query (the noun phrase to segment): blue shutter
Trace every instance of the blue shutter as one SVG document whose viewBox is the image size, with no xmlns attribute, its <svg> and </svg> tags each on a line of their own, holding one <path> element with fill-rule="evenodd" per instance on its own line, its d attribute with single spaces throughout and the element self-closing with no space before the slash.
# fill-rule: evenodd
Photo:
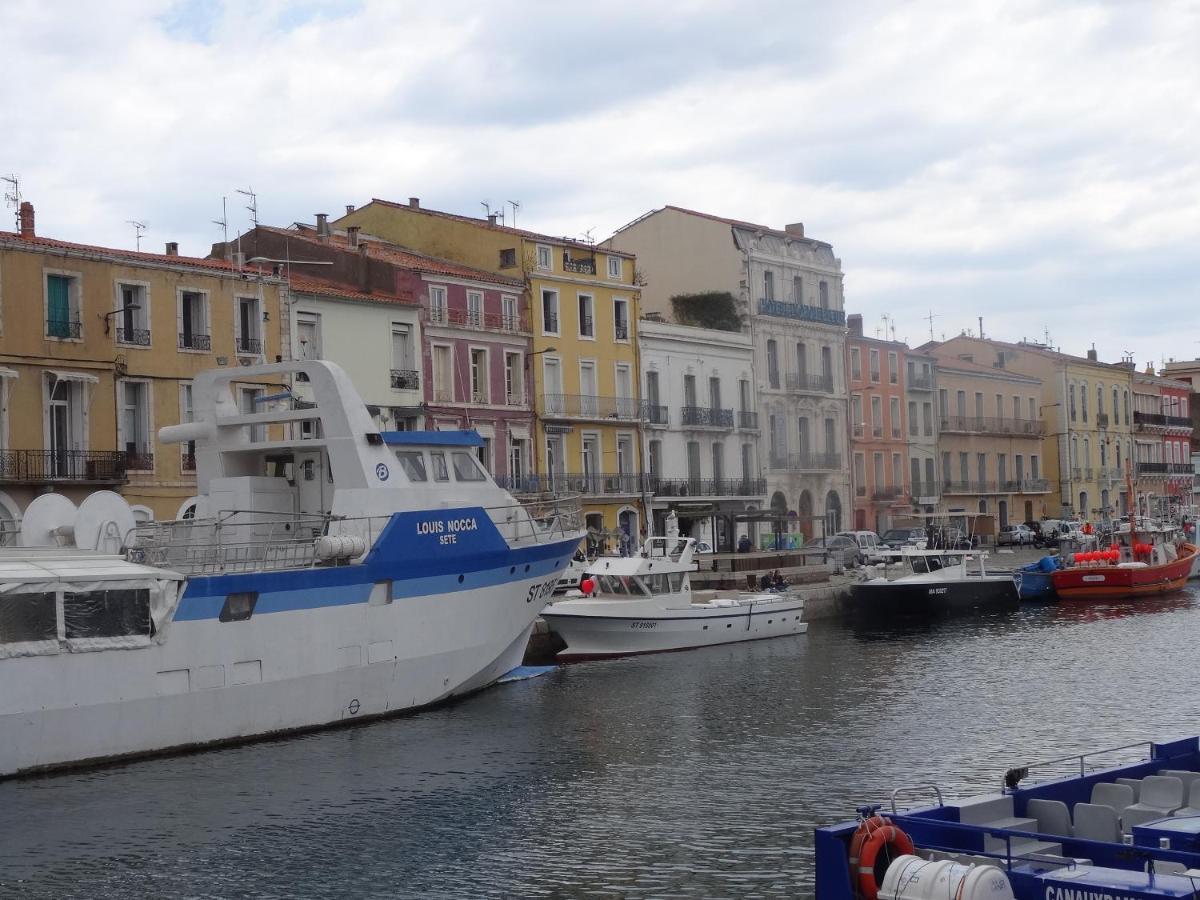
<svg viewBox="0 0 1200 900">
<path fill-rule="evenodd" d="M 71 336 L 71 322 L 69 292 L 69 279 L 63 276 L 51 275 L 47 277 L 47 332 L 49 336 L 64 338 Z"/>
</svg>

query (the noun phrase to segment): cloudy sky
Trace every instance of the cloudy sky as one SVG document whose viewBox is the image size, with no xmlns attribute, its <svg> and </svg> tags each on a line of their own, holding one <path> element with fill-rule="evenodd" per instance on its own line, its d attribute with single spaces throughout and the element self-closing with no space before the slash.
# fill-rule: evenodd
<svg viewBox="0 0 1200 900">
<path fill-rule="evenodd" d="M 519 200 L 519 225 L 551 233 L 600 238 L 649 209 L 672 203 L 777 226 L 803 220 L 810 235 L 832 242 L 846 273 L 847 308 L 865 313 L 868 331 L 892 314 L 898 337 L 916 344 L 930 337 L 929 312 L 939 338 L 983 322 L 988 335 L 1012 339 L 1049 335 L 1066 351 L 1081 352 L 1094 342 L 1104 359 L 1200 356 L 1197 265 L 1200 246 L 1200 7 L 1196 0 L 1128 2 L 807 2 L 487 2 L 215 2 L 7 0 L 0 6 L 6 77 L 0 81 L 0 174 L 17 173 L 44 235 L 132 248 L 132 219 L 149 223 L 143 247 L 178 239 L 183 252 L 201 254 L 218 238 L 223 195 L 232 232 L 249 225 L 242 188 L 257 191 L 260 222 L 285 224 L 381 196 L 469 214 Z"/>
</svg>

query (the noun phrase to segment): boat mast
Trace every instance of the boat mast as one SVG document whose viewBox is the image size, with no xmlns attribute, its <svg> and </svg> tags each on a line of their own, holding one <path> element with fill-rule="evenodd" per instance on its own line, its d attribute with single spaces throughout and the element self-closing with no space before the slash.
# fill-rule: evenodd
<svg viewBox="0 0 1200 900">
<path fill-rule="evenodd" d="M 1130 548 L 1130 555 L 1131 561 L 1135 556 L 1134 548 L 1137 542 L 1136 521 L 1136 512 L 1137 502 L 1134 490 L 1132 476 L 1132 461 L 1126 460 L 1126 469 L 1127 490 L 1129 502 Z"/>
</svg>

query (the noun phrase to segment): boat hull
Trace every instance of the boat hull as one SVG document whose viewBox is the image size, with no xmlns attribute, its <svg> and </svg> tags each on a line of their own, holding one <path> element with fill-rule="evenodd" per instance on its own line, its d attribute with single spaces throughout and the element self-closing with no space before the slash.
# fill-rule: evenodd
<svg viewBox="0 0 1200 900">
<path fill-rule="evenodd" d="M 1058 599 L 1053 582 L 1052 573 L 1023 569 L 1018 571 L 1015 575 L 1019 599 L 1026 602 L 1054 602 Z"/>
<path fill-rule="evenodd" d="M 1060 570 L 1053 574 L 1054 588 L 1062 600 L 1101 601 L 1133 599 L 1178 591 L 1186 586 L 1196 555 L 1196 548 L 1186 544 L 1187 552 L 1178 559 L 1166 564 L 1135 568 L 1111 566 L 1091 567 L 1084 566 Z"/>
<path fill-rule="evenodd" d="M 804 599 L 798 599 L 735 607 L 692 608 L 645 610 L 643 615 L 613 615 L 577 613 L 550 607 L 542 614 L 550 627 L 561 636 L 568 646 L 555 657 L 561 661 L 579 661 L 694 649 L 709 646 L 801 634 L 808 630 L 803 620 Z"/>
<path fill-rule="evenodd" d="M 214 616 L 173 621 L 164 632 L 162 642 L 136 648 L 0 659 L 5 690 L 0 697 L 0 777 L 197 748 L 343 724 L 411 711 L 485 688 L 520 663 L 533 625 L 575 546 L 573 542 L 545 549 L 526 575 L 480 587 L 406 596 L 396 581 L 396 598 L 381 602 L 369 583 L 289 592 L 291 609 L 257 613 L 245 621 L 223 622 Z M 496 579 L 512 577 L 506 565 Z"/>
<path fill-rule="evenodd" d="M 959 614 L 982 609 L 1015 609 L 1019 603 L 1016 587 L 1010 577 L 979 577 L 963 581 L 945 582 L 866 582 L 853 585 L 844 608 L 853 617 L 867 620 L 910 617 L 930 617 Z"/>
</svg>

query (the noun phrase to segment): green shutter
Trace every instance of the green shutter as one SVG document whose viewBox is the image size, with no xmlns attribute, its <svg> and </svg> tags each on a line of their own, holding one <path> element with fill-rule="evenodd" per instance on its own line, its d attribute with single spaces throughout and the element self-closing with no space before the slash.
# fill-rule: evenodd
<svg viewBox="0 0 1200 900">
<path fill-rule="evenodd" d="M 47 332 L 49 336 L 65 338 L 71 336 L 71 322 L 69 292 L 69 279 L 63 276 L 51 275 L 47 277 Z"/>
</svg>

